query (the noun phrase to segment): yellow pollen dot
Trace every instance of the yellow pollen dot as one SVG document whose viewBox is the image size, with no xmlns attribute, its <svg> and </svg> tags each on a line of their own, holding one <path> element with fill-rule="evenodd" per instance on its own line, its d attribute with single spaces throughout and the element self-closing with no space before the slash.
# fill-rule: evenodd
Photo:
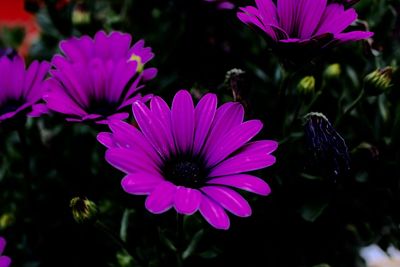
<svg viewBox="0 0 400 267">
<path fill-rule="evenodd" d="M 143 65 L 141 57 L 135 54 L 132 54 L 129 60 L 130 61 L 136 61 L 137 63 L 137 70 L 140 74 L 142 72 L 144 68 L 144 63 Z"/>
</svg>

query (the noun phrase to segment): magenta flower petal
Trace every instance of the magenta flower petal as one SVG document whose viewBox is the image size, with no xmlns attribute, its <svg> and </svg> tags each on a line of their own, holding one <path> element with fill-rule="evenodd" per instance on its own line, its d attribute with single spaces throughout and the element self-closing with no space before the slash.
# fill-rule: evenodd
<svg viewBox="0 0 400 267">
<path fill-rule="evenodd" d="M 155 117 L 159 118 L 160 122 L 163 124 L 167 133 L 172 133 L 171 116 L 171 112 L 168 105 L 164 100 L 159 97 L 155 96 L 157 97 L 152 98 L 150 105 L 152 111 Z M 173 149 L 174 154 L 175 152 L 175 146 L 171 144 L 170 148 Z M 169 137 L 171 138 L 170 142 L 173 143 L 172 138 L 173 137 Z"/>
<path fill-rule="evenodd" d="M 159 119 L 142 103 L 138 101 L 133 104 L 133 112 L 135 119 L 140 127 L 143 133 L 153 146 L 160 155 L 165 158 L 169 156 L 172 150 L 173 152 L 175 146 L 171 131 L 169 131 Z"/>
<path fill-rule="evenodd" d="M 44 92 L 44 79 L 49 68 L 49 64 L 45 62 L 39 63 L 35 61 L 27 68 L 25 68 L 25 61 L 19 56 L 15 56 L 11 58 L 7 56 L 1 56 L 0 61 L 0 122 L 13 117 L 22 112 L 26 114 L 30 113 L 33 108 L 42 97 Z M 40 115 L 40 112 L 35 114 Z"/>
<path fill-rule="evenodd" d="M 196 189 L 187 188 L 182 186 L 178 186 L 176 191 L 175 198 L 175 208 L 178 212 L 182 214 L 191 215 L 197 211 L 200 205 L 202 197 L 202 194 Z"/>
<path fill-rule="evenodd" d="M 278 147 L 276 142 L 267 140 L 248 143 L 262 128 L 262 123 L 257 120 L 243 122 L 244 110 L 239 103 L 228 103 L 217 109 L 217 97 L 212 94 L 204 95 L 195 108 L 191 95 L 186 91 L 179 91 L 174 98 L 171 110 L 165 101 L 159 97 L 153 97 L 150 103 L 150 110 L 143 102 L 138 101 L 133 104 L 133 112 L 139 129 L 123 122 L 109 122 L 112 133 L 99 133 L 98 140 L 107 147 L 106 159 L 111 165 L 128 174 L 123 180 L 122 185 L 125 191 L 133 195 L 141 194 L 148 195 L 145 206 L 149 211 L 156 214 L 164 212 L 174 206 L 178 213 L 190 215 L 199 210 L 205 219 L 214 227 L 220 229 L 228 229 L 230 222 L 224 209 L 240 217 L 250 216 L 251 208 L 246 200 L 229 187 L 233 187 L 266 196 L 270 191 L 268 185 L 260 178 L 240 173 L 259 169 L 274 164 L 275 158 L 270 154 Z"/>
<path fill-rule="evenodd" d="M 63 41 L 60 44 L 60 50 L 65 54 L 67 59 L 71 61 L 87 60 L 93 57 L 94 43 L 92 39 L 88 36 L 84 36 L 80 38 L 70 38 L 69 40 Z"/>
<path fill-rule="evenodd" d="M 155 78 L 157 76 L 158 72 L 159 71 L 155 68 L 149 68 L 144 70 L 143 69 L 142 76 L 142 80 L 145 81 L 151 80 Z"/>
<path fill-rule="evenodd" d="M 141 132 L 131 125 L 125 122 L 119 121 L 113 121 L 108 124 L 110 128 L 113 132 L 113 138 L 116 142 L 119 147 L 126 148 L 133 148 L 138 151 L 147 155 L 153 161 L 157 163 L 157 164 L 161 164 L 161 160 L 160 156 L 153 148 L 150 143 Z"/>
<path fill-rule="evenodd" d="M 236 6 L 232 3 L 228 2 L 221 2 L 223 3 L 219 3 L 217 7 L 219 8 L 217 9 L 227 9 L 229 10 L 234 8 Z"/>
<path fill-rule="evenodd" d="M 165 181 L 158 185 L 154 190 L 147 198 L 145 204 L 146 208 L 151 212 L 157 214 L 162 213 L 168 210 L 173 206 L 175 198 L 175 196 L 177 188 L 176 186 L 169 182 Z"/>
<path fill-rule="evenodd" d="M 3 253 L 6 245 L 6 240 L 2 237 L 0 237 L 0 267 L 9 267 L 11 263 L 11 259 L 10 258 L 6 256 L 2 256 Z"/>
<path fill-rule="evenodd" d="M 232 128 L 242 123 L 244 115 L 244 109 L 240 104 L 236 103 L 227 103 L 218 108 L 215 115 L 213 122 L 209 131 L 208 137 L 204 145 L 203 150 L 205 154 L 210 154 L 210 150 L 214 148 L 219 142 L 223 140 L 224 135 Z"/>
<path fill-rule="evenodd" d="M 233 187 L 243 190 L 251 192 L 257 194 L 265 196 L 270 194 L 271 190 L 267 183 L 261 179 L 257 177 L 245 174 L 240 174 L 238 175 L 226 176 L 219 178 L 215 178 L 208 181 L 207 183 L 211 185 L 221 185 Z"/>
<path fill-rule="evenodd" d="M 194 153 L 199 153 L 207 137 L 216 112 L 217 104 L 217 97 L 213 94 L 207 94 L 200 100 L 196 107 L 195 112 L 195 125 L 196 125 L 194 141 Z"/>
<path fill-rule="evenodd" d="M 335 37 L 338 41 L 338 42 L 342 43 L 351 41 L 355 41 L 365 39 L 373 36 L 374 33 L 370 32 L 358 31 L 351 31 L 353 32 L 344 33 L 340 33 L 335 35 Z"/>
<path fill-rule="evenodd" d="M 199 210 L 203 217 L 214 227 L 218 229 L 222 229 L 225 230 L 229 229 L 230 225 L 230 221 L 228 216 L 222 207 L 206 196 L 204 196 L 200 205 Z"/>
<path fill-rule="evenodd" d="M 277 10 L 280 22 L 280 26 L 290 35 L 294 32 L 296 25 L 297 14 L 296 9 L 297 11 L 297 7 L 293 0 L 280 0 L 278 1 L 277 2 Z"/>
<path fill-rule="evenodd" d="M 144 82 L 155 77 L 157 70 L 153 68 L 149 69 L 145 68 L 145 64 L 154 56 L 149 48 L 144 46 L 144 42 L 131 46 L 131 35 L 118 32 L 108 34 L 100 30 L 93 39 L 87 36 L 80 38 L 74 38 L 61 42 L 60 47 L 64 55 L 55 55 L 52 60 L 53 68 L 50 72 L 51 76 L 48 85 L 48 91 L 44 99 L 51 110 L 64 114 L 75 121 L 93 120 L 97 123 L 107 123 L 117 117 L 121 118 L 121 109 L 144 97 L 139 92 Z M 67 108 L 61 105 L 67 101 Z M 96 117 L 90 117 L 86 115 L 99 115 Z"/>
<path fill-rule="evenodd" d="M 24 97 L 28 99 L 33 102 L 37 102 L 42 98 L 44 90 L 43 81 L 47 74 L 50 67 L 50 64 L 47 62 L 38 63 L 40 62 L 34 60 L 27 70 L 24 82 Z"/>
<path fill-rule="evenodd" d="M 261 14 L 259 10 L 252 6 L 246 6 L 239 9 L 242 11 L 237 14 L 238 17 L 243 23 L 251 25 L 255 25 L 266 32 L 268 34 L 267 30 L 264 23 L 264 18 Z M 270 38 L 271 37 L 275 39 L 273 34 L 270 34 Z"/>
<path fill-rule="evenodd" d="M 127 119 L 129 117 L 129 113 L 125 112 L 121 113 L 117 113 L 107 117 L 107 121 L 109 122 L 116 121 L 121 121 Z"/>
<path fill-rule="evenodd" d="M 208 177 L 213 177 L 225 175 L 229 175 L 238 173 L 247 172 L 267 167 L 273 165 L 276 161 L 275 157 L 269 154 L 273 152 L 278 146 L 277 142 L 273 141 L 258 141 L 251 143 L 247 144 L 231 157 L 225 160 L 213 168 Z"/>
<path fill-rule="evenodd" d="M 2 237 L 0 237 L 0 255 L 2 255 L 4 251 L 6 244 L 6 240 Z"/>
<path fill-rule="evenodd" d="M 114 142 L 113 135 L 113 134 L 105 132 L 104 132 L 97 134 L 97 140 L 103 145 L 108 148 L 115 148 L 119 146 Z"/>
<path fill-rule="evenodd" d="M 216 186 L 204 186 L 201 190 L 209 197 L 236 216 L 242 217 L 246 217 L 250 216 L 252 212 L 249 203 L 239 194 L 233 190 L 226 187 Z"/>
<path fill-rule="evenodd" d="M 318 55 L 319 52 L 328 47 L 326 38 L 318 38 L 322 36 L 330 37 L 336 39 L 331 42 L 329 46 L 337 45 L 344 42 L 351 41 L 355 41 L 371 37 L 372 33 L 358 34 L 351 34 L 343 33 L 346 29 L 357 17 L 356 11 L 352 8 L 345 10 L 343 4 L 335 3 L 325 0 L 276 0 L 277 8 L 271 0 L 256 0 L 256 7 L 248 6 L 240 10 L 237 14 L 239 20 L 250 26 L 261 29 L 270 39 L 268 40 L 272 46 L 285 61 L 295 65 L 304 61 L 308 61 Z M 286 46 L 290 43 L 290 47 Z"/>
<path fill-rule="evenodd" d="M 133 174 L 129 174 L 123 178 L 122 182 L 121 183 L 123 189 L 128 193 L 136 195 L 147 195 L 151 193 L 157 186 L 163 182 L 163 179 L 159 176 L 152 175 L 147 173 L 135 173 Z"/>
<path fill-rule="evenodd" d="M 87 115 L 84 109 L 81 108 L 74 100 L 70 98 L 70 96 L 65 93 L 58 81 L 54 80 L 47 80 L 45 85 L 52 88 L 52 94 L 45 93 L 43 97 L 47 103 L 47 107 L 52 110 L 69 115 L 74 115 L 82 117 Z"/>
<path fill-rule="evenodd" d="M 46 105 L 44 104 L 36 104 L 32 106 L 32 111 L 28 113 L 28 116 L 31 117 L 39 117 L 50 112 Z"/>
<path fill-rule="evenodd" d="M 158 175 L 160 171 L 158 167 L 154 161 L 145 154 L 140 151 L 135 150 L 131 149 L 121 148 L 112 148 L 106 151 L 106 160 L 112 165 L 118 169 L 128 174 L 130 173 L 143 172 L 150 173 L 154 175 Z"/>
<path fill-rule="evenodd" d="M 0 267 L 8 267 L 10 266 L 12 261 L 11 260 L 9 257 L 5 256 L 0 256 Z"/>
<path fill-rule="evenodd" d="M 227 133 L 223 137 L 217 144 L 216 142 L 213 150 L 210 150 L 209 156 L 205 158 L 208 166 L 214 166 L 222 160 L 228 156 L 254 137 L 261 130 L 263 126 L 260 120 L 251 120 L 243 123 L 233 128 Z"/>
<path fill-rule="evenodd" d="M 194 107 L 191 95 L 187 91 L 181 90 L 175 96 L 173 101 L 171 110 L 172 126 L 173 134 L 175 142 L 177 149 L 181 154 L 187 151 L 191 151 L 193 142 L 194 132 Z"/>
<path fill-rule="evenodd" d="M 316 32 L 316 35 L 321 34 L 328 32 L 335 34 L 339 33 L 346 29 L 349 25 L 357 19 L 357 15 L 356 11 L 352 8 L 345 10 L 344 9 L 343 5 L 339 4 L 332 4 L 327 6 L 320 22 L 320 24 Z"/>
<path fill-rule="evenodd" d="M 279 25 L 277 9 L 275 4 L 274 4 L 272 0 L 255 0 L 256 4 L 259 11 L 262 15 L 261 18 L 264 25 L 274 25 L 278 26 Z"/>
<path fill-rule="evenodd" d="M 299 32 L 299 36 L 304 39 L 310 38 L 313 34 L 320 21 L 321 17 L 323 14 L 327 4 L 327 0 L 300 0 L 299 8 L 298 12 L 299 18 L 298 16 Z"/>
</svg>

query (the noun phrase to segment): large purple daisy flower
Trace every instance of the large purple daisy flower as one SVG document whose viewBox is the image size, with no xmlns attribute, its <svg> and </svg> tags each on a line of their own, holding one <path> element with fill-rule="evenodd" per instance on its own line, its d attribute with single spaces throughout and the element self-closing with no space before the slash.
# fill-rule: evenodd
<svg viewBox="0 0 400 267">
<path fill-rule="evenodd" d="M 38 101 L 41 100 L 44 91 L 43 82 L 49 68 L 49 64 L 46 62 L 39 63 L 38 61 L 34 61 L 26 70 L 24 61 L 20 56 L 16 55 L 17 56 L 4 56 L 0 57 L 0 122 L 13 117 L 18 113 L 28 110 L 30 107 L 33 111 L 28 114 L 34 116 L 38 115 L 36 108 Z"/>
<path fill-rule="evenodd" d="M 155 68 L 144 69 L 145 64 L 154 57 L 150 47 L 144 47 L 144 41 L 140 40 L 131 47 L 131 35 L 113 31 L 110 35 L 100 30 L 93 39 L 87 36 L 76 38 L 61 42 L 60 47 L 64 55 L 57 55 L 53 58 L 52 63 L 54 68 L 50 70 L 51 77 L 47 83 L 48 92 L 44 97 L 49 109 L 66 115 L 68 121 L 75 121 L 94 120 L 98 123 L 103 123 L 113 119 L 125 119 L 130 115 L 122 110 L 138 99 L 144 100 L 149 99 L 149 95 L 143 97 L 139 91 L 144 86 L 140 83 L 154 78 L 157 72 Z"/>
<path fill-rule="evenodd" d="M 245 190 L 261 195 L 268 195 L 271 189 L 263 179 L 244 173 L 270 166 L 275 163 L 275 157 L 270 154 L 277 148 L 277 142 L 268 140 L 249 142 L 262 128 L 262 123 L 258 120 L 243 121 L 244 109 L 239 103 L 226 103 L 217 109 L 217 97 L 213 94 L 204 95 L 195 108 L 190 94 L 183 90 L 175 95 L 171 108 L 159 97 L 154 97 L 151 101 L 149 109 L 144 103 L 138 101 L 133 104 L 133 114 L 141 130 L 123 122 L 113 122 L 109 124 L 113 133 L 99 133 L 98 140 L 107 147 L 106 159 L 109 163 L 127 174 L 122 181 L 122 187 L 126 192 L 136 195 L 148 195 L 145 205 L 150 212 L 157 214 L 162 213 L 174 207 L 178 213 L 189 215 L 199 211 L 212 226 L 219 229 L 228 229 L 230 224 L 226 210 L 237 216 L 246 217 L 251 215 L 251 209 L 248 202 L 233 188 Z"/>
<path fill-rule="evenodd" d="M 256 0 L 256 7 L 251 6 L 243 7 L 238 14 L 238 18 L 243 22 L 251 26 L 256 26 L 267 34 L 269 40 L 280 52 L 285 53 L 289 52 L 295 55 L 299 56 L 299 49 L 305 50 L 310 54 L 315 54 L 316 51 L 338 44 L 351 41 L 355 41 L 371 37 L 374 33 L 366 31 L 357 31 L 343 32 L 347 27 L 357 19 L 357 13 L 353 8 L 345 9 L 343 5 L 338 3 L 327 3 L 327 0 L 277 0 L 277 5 L 271 0 Z"/>
<path fill-rule="evenodd" d="M 11 262 L 11 260 L 10 258 L 6 256 L 2 256 L 4 250 L 6 245 L 6 240 L 2 237 L 0 237 L 0 267 L 6 267 L 10 266 Z"/>
</svg>

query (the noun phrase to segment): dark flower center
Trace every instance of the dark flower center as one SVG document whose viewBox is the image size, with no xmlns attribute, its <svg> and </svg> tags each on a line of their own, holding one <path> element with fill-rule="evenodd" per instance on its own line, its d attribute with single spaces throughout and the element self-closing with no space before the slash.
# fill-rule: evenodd
<svg viewBox="0 0 400 267">
<path fill-rule="evenodd" d="M 21 100 L 10 99 L 10 100 L 5 101 L 4 103 L 0 105 L 0 115 L 3 115 L 7 113 L 15 111 L 20 107 L 22 106 L 24 102 Z"/>
<path fill-rule="evenodd" d="M 206 180 L 208 172 L 204 165 L 203 161 L 201 159 L 191 158 L 181 158 L 177 157 L 166 161 L 162 169 L 165 178 L 169 181 L 179 186 L 183 186 L 191 188 L 199 188 L 203 185 Z"/>
<path fill-rule="evenodd" d="M 116 103 L 110 102 L 106 100 L 93 100 L 88 108 L 88 113 L 93 114 L 97 114 L 107 117 L 116 113 L 117 113 L 118 103 Z"/>
</svg>

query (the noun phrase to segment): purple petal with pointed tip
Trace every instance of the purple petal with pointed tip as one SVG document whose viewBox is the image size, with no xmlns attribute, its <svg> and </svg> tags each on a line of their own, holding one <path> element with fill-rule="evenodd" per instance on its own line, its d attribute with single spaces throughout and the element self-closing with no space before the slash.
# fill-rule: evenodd
<svg viewBox="0 0 400 267">
<path fill-rule="evenodd" d="M 216 186 L 207 186 L 200 189 L 206 194 L 206 195 L 212 199 L 217 203 L 218 203 L 224 208 L 229 211 L 233 214 L 240 217 L 246 217 L 250 216 L 252 212 L 249 203 L 239 194 L 233 190 L 226 187 Z"/>
<path fill-rule="evenodd" d="M 194 107 L 192 98 L 190 94 L 184 90 L 180 90 L 175 96 L 173 100 L 171 111 L 171 122 L 172 130 L 176 147 L 179 152 L 183 154 L 191 151 L 192 149 L 194 134 Z"/>
<path fill-rule="evenodd" d="M 230 221 L 228 216 L 222 207 L 220 206 L 211 199 L 210 200 L 207 196 L 203 196 L 203 197 L 199 210 L 203 217 L 214 227 L 218 229 L 226 230 L 229 229 L 230 225 Z"/>
<path fill-rule="evenodd" d="M 238 175 L 234 175 L 211 179 L 207 183 L 211 185 L 221 185 L 233 187 L 243 190 L 251 192 L 257 194 L 265 196 L 270 194 L 271 190 L 267 183 L 261 179 L 257 177 L 245 174 L 240 174 Z"/>
<path fill-rule="evenodd" d="M 9 257 L 5 256 L 0 256 L 0 267 L 8 267 L 10 266 L 12 261 L 11 260 Z"/>
<path fill-rule="evenodd" d="M 145 205 L 148 210 L 153 213 L 158 214 L 162 213 L 168 210 L 173 206 L 175 198 L 175 196 L 177 188 L 176 186 L 169 182 L 165 181 L 166 182 L 163 182 L 155 188 L 153 192 L 148 196 L 146 200 Z"/>
<path fill-rule="evenodd" d="M 273 141 L 258 141 L 251 143 L 247 144 L 231 157 L 223 161 L 212 169 L 209 175 L 211 177 L 220 176 L 252 171 L 270 166 L 274 164 L 276 160 L 274 156 L 270 155 L 278 146 L 277 142 Z"/>
<path fill-rule="evenodd" d="M 154 191 L 155 188 L 165 180 L 159 176 L 152 175 L 147 173 L 142 173 L 138 172 L 140 173 L 127 174 L 129 175 L 125 176 L 121 182 L 122 188 L 128 193 L 136 195 L 147 195 Z"/>
<path fill-rule="evenodd" d="M 182 186 L 178 186 L 176 191 L 175 198 L 175 205 L 174 205 L 177 212 L 183 214 L 187 215 L 191 215 L 197 211 L 200 205 L 202 197 L 202 194 L 196 189 L 187 188 Z"/>
</svg>

